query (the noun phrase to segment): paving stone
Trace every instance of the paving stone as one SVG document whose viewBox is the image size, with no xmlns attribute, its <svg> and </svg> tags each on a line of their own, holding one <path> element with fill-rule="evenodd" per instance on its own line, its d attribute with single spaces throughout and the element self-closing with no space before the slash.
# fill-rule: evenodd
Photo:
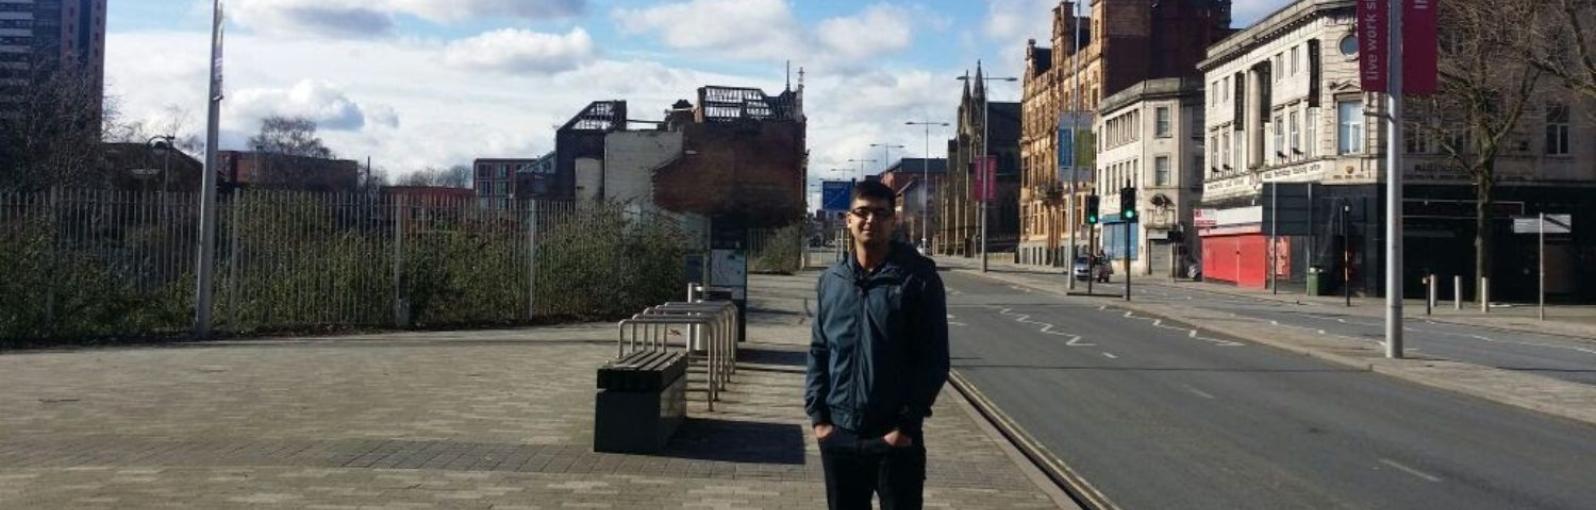
<svg viewBox="0 0 1596 510">
<path fill-rule="evenodd" d="M 748 342 L 741 345 L 743 363 L 713 413 L 707 410 L 702 391 L 690 392 L 689 421 L 659 457 L 592 453 L 593 369 L 614 355 L 612 323 L 490 331 L 401 333 L 330 338 L 236 341 L 175 346 L 0 354 L 0 461 L 0 508 L 737 508 L 815 508 L 824 504 L 820 460 L 800 403 L 808 325 L 802 322 L 803 299 L 812 299 L 815 272 L 794 276 L 754 276 Z M 951 389 L 943 394 L 927 427 L 929 470 L 926 504 L 934 508 L 1047 508 L 1051 503 L 956 403 Z"/>
</svg>

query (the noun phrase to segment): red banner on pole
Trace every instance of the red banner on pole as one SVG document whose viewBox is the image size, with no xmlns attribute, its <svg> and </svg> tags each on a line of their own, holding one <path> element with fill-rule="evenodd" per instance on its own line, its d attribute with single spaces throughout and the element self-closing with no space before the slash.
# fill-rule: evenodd
<svg viewBox="0 0 1596 510">
<path fill-rule="evenodd" d="M 1402 52 L 1403 56 L 1403 88 L 1405 93 L 1411 95 L 1426 95 L 1435 93 L 1438 88 L 1438 71 L 1437 67 L 1438 55 L 1438 24 L 1437 9 L 1438 0 L 1402 0 L 1405 2 L 1402 22 L 1403 34 Z"/>
<path fill-rule="evenodd" d="M 1388 29 L 1387 0 L 1357 0 L 1356 8 L 1359 58 L 1359 73 L 1362 90 L 1370 92 L 1388 92 L 1388 73 L 1387 58 L 1389 50 L 1386 45 Z"/>
<path fill-rule="evenodd" d="M 987 202 L 994 200 L 996 195 L 996 172 L 995 157 L 987 156 L 978 158 L 971 163 L 972 184 L 970 192 L 974 201 Z"/>
</svg>

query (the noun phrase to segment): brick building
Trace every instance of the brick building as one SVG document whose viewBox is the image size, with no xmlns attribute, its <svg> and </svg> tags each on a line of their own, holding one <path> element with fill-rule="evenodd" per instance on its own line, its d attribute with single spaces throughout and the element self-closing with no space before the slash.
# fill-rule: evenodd
<svg viewBox="0 0 1596 510">
<path fill-rule="evenodd" d="M 897 208 L 898 224 L 904 235 L 904 239 L 917 243 L 924 237 L 929 237 L 931 231 L 935 229 L 936 214 L 934 197 L 937 190 L 941 188 L 947 176 L 947 160 L 942 158 L 902 158 L 892 164 L 880 174 L 880 180 L 894 190 L 897 196 Z"/>
<path fill-rule="evenodd" d="M 235 151 L 218 151 L 219 180 L 224 189 L 243 187 L 324 192 L 339 192 L 355 190 L 359 185 L 361 169 L 360 164 L 353 160 L 328 159 L 257 152 Z"/>
<path fill-rule="evenodd" d="M 473 161 L 473 190 L 483 207 L 507 207 L 513 202 L 534 199 L 554 199 L 556 157 L 554 151 L 543 156 L 535 158 L 480 158 Z"/>
<path fill-rule="evenodd" d="M 1061 122 L 1072 114 L 1083 118 L 1080 124 L 1093 125 L 1096 120 L 1094 116 L 1104 98 L 1133 85 L 1153 78 L 1201 76 L 1195 65 L 1206 56 L 1203 49 L 1230 34 L 1230 0 L 1172 0 L 1156 2 L 1133 0 L 1092 0 L 1089 16 L 1077 16 L 1077 2 L 1061 1 L 1052 11 L 1051 47 L 1036 46 L 1035 40 L 1028 42 L 1023 80 L 1022 176 L 1020 186 L 1020 215 L 1022 219 L 1021 262 L 1039 264 L 1059 264 L 1067 250 L 1069 225 L 1080 223 L 1067 212 L 1067 184 L 1059 178 L 1059 130 Z M 1081 181 L 1089 180 L 1094 168 L 1081 168 Z M 1077 186 L 1077 208 L 1086 191 Z M 1083 147 L 1080 153 L 1093 154 L 1091 147 Z"/>
</svg>

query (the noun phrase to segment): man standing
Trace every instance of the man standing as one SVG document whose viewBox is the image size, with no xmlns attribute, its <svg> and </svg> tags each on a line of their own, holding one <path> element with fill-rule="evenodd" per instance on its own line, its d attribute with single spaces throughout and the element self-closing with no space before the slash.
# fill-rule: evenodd
<svg viewBox="0 0 1596 510">
<path fill-rule="evenodd" d="M 866 181 L 856 184 L 847 221 L 853 240 L 850 255 L 823 273 L 817 285 L 818 309 L 813 325 L 806 380 L 805 405 L 819 443 L 825 475 L 829 507 L 833 510 L 870 509 L 872 494 L 879 494 L 882 510 L 919 509 L 922 505 L 926 454 L 922 424 L 947 378 L 949 367 L 945 292 L 935 264 L 906 244 L 893 242 L 895 193 L 881 182 Z"/>
</svg>

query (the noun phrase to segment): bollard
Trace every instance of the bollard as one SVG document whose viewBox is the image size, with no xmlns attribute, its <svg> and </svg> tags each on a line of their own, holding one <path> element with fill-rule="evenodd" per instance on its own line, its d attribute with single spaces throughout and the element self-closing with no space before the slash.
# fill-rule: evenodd
<svg viewBox="0 0 1596 510">
<path fill-rule="evenodd" d="M 1489 313 L 1489 281 L 1488 277 L 1482 277 L 1480 280 L 1480 287 L 1479 292 L 1481 313 Z"/>
<path fill-rule="evenodd" d="M 1426 307 L 1426 315 L 1432 315 L 1434 307 L 1436 303 L 1437 292 L 1437 288 L 1435 275 L 1431 274 L 1426 277 L 1427 290 Z"/>
<path fill-rule="evenodd" d="M 1461 311 L 1461 306 L 1462 298 L 1461 275 L 1454 275 L 1454 309 Z"/>
</svg>

